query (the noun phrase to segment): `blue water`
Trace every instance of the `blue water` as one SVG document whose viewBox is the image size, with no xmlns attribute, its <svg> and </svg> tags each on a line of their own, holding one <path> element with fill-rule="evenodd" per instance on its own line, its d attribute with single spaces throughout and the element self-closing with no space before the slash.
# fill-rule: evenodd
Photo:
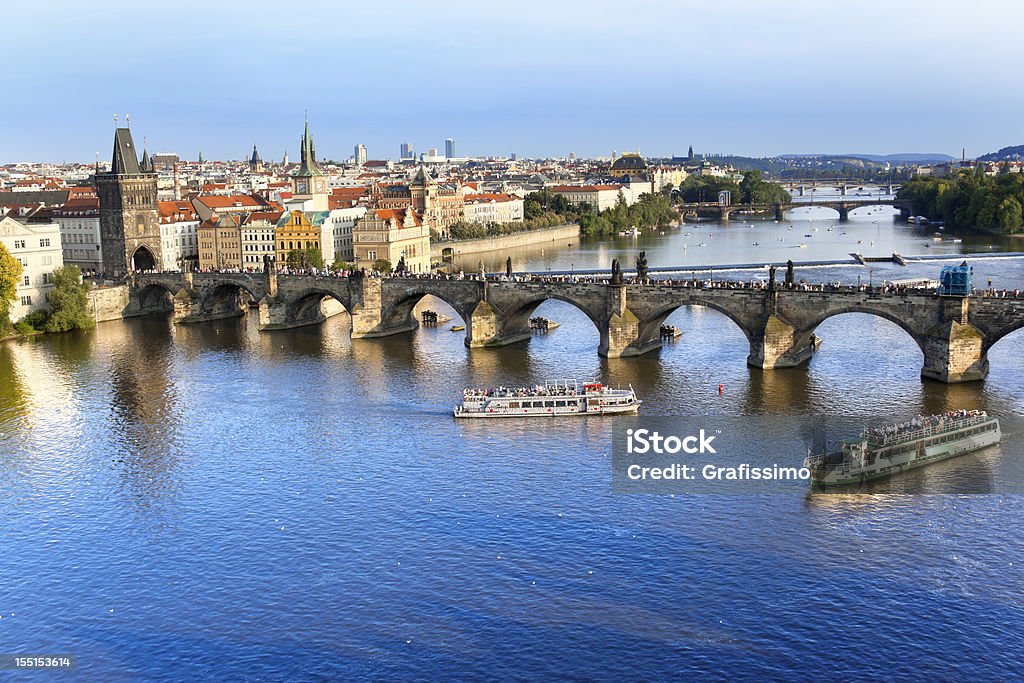
<svg viewBox="0 0 1024 683">
<path fill-rule="evenodd" d="M 767 373 L 747 368 L 744 336 L 724 315 L 684 308 L 671 317 L 685 335 L 659 353 L 638 359 L 606 360 L 596 356 L 597 332 L 581 311 L 552 301 L 538 311 L 563 323 L 549 335 L 505 349 L 466 350 L 459 335 L 441 327 L 381 340 L 350 340 L 347 315 L 317 327 L 261 335 L 252 319 L 182 327 L 160 317 L 102 324 L 95 331 L 0 344 L 0 653 L 76 654 L 78 669 L 60 677 L 82 680 L 448 680 L 879 679 L 1023 679 L 1024 623 L 1024 498 L 1009 494 L 955 495 L 957 481 L 983 476 L 1001 491 L 1000 473 L 1024 458 L 1019 434 L 980 456 L 952 460 L 860 495 L 622 495 L 611 493 L 611 419 L 455 422 L 448 413 L 462 387 L 572 377 L 634 384 L 649 415 L 853 415 L 867 418 L 977 406 L 1001 415 L 1024 416 L 1022 331 L 1003 339 L 990 353 L 991 375 L 984 383 L 948 385 L 920 381 L 921 351 L 892 323 L 860 314 L 837 315 L 818 328 L 825 343 L 808 368 Z M 1024 280 L 1021 262 L 1008 259 L 991 272 L 1004 281 Z"/>
</svg>

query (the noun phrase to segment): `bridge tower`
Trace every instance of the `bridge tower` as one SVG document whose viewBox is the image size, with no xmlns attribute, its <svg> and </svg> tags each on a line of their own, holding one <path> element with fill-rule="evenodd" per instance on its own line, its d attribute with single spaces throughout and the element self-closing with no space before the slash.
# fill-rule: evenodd
<svg viewBox="0 0 1024 683">
<path fill-rule="evenodd" d="M 103 258 L 103 270 L 109 276 L 119 278 L 133 271 L 157 270 L 163 266 L 162 247 L 157 199 L 157 175 L 148 164 L 144 167 L 140 164 L 129 127 L 115 129 L 112 163 L 110 172 L 95 175 L 100 207 L 100 234 Z"/>
</svg>

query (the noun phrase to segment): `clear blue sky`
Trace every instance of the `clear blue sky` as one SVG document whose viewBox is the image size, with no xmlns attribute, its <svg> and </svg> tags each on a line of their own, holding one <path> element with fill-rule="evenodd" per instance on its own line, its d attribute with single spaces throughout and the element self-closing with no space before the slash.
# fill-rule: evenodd
<svg viewBox="0 0 1024 683">
<path fill-rule="evenodd" d="M 397 157 L 400 142 L 410 141 L 418 153 L 454 137 L 460 154 L 593 155 L 638 148 L 646 155 L 683 154 L 691 143 L 697 151 L 755 155 L 825 152 L 934 152 L 979 154 L 1024 141 L 1024 88 L 1020 88 L 1022 3 L 1005 0 L 819 0 L 523 1 L 506 3 L 464 2 L 233 1 L 77 2 L 4 2 L 0 160 L 92 160 L 96 151 L 110 155 L 114 113 L 130 112 L 135 137 L 148 136 L 150 150 L 174 151 L 186 158 L 242 158 L 256 141 L 264 157 L 297 156 L 304 110 L 308 108 L 320 158 L 347 158 L 356 142 L 367 144 L 370 158 Z"/>
</svg>

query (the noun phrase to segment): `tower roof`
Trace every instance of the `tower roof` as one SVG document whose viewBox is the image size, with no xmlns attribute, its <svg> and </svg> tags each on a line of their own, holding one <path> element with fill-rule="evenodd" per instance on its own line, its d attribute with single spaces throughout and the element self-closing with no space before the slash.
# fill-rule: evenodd
<svg viewBox="0 0 1024 683">
<path fill-rule="evenodd" d="M 257 163 L 261 161 L 260 157 L 258 153 L 256 145 L 254 143 L 252 154 L 250 160 L 251 163 Z"/>
<path fill-rule="evenodd" d="M 115 133 L 111 172 L 115 174 L 139 174 L 143 172 L 139 164 L 130 130 L 126 128 L 116 128 Z"/>
<path fill-rule="evenodd" d="M 413 184 L 424 185 L 432 182 L 432 178 L 427 170 L 425 166 L 421 165 L 420 166 L 414 178 Z"/>
<path fill-rule="evenodd" d="M 299 177 L 319 176 L 323 174 L 316 164 L 315 153 L 315 147 L 310 132 L 307 118 L 303 137 L 301 143 L 301 162 L 298 170 L 292 175 Z"/>
<path fill-rule="evenodd" d="M 140 162 L 140 170 L 143 172 L 151 172 L 152 168 L 151 161 L 149 157 L 148 152 L 144 146 L 142 158 Z"/>
</svg>

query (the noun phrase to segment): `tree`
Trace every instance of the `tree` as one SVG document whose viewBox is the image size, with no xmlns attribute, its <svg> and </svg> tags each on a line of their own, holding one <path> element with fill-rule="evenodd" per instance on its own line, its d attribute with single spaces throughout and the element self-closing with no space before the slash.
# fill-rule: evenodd
<svg viewBox="0 0 1024 683">
<path fill-rule="evenodd" d="M 9 314 L 17 295 L 17 286 L 22 276 L 23 269 L 21 262 L 13 257 L 1 243 L 0 246 L 0 331 L 11 329 Z"/>
<path fill-rule="evenodd" d="M 306 261 L 311 268 L 321 269 L 324 267 L 325 263 L 321 249 L 315 249 L 311 248 L 305 250 L 306 256 Z"/>
<path fill-rule="evenodd" d="M 55 286 L 50 295 L 51 315 L 44 325 L 45 332 L 63 332 L 76 329 L 90 329 L 95 326 L 95 322 L 88 312 L 88 293 L 90 286 L 88 282 L 82 282 L 80 269 L 76 266 L 64 266 L 55 270 L 51 277 Z"/>
<path fill-rule="evenodd" d="M 391 262 L 389 260 L 380 258 L 374 261 L 373 266 L 373 270 L 383 273 L 388 273 L 393 270 Z"/>
<path fill-rule="evenodd" d="M 1022 204 L 1014 197 L 1010 196 L 1002 200 L 999 205 L 997 211 L 997 216 L 999 227 L 1007 232 L 1015 232 L 1024 222 L 1024 215 L 1022 215 Z"/>
</svg>

